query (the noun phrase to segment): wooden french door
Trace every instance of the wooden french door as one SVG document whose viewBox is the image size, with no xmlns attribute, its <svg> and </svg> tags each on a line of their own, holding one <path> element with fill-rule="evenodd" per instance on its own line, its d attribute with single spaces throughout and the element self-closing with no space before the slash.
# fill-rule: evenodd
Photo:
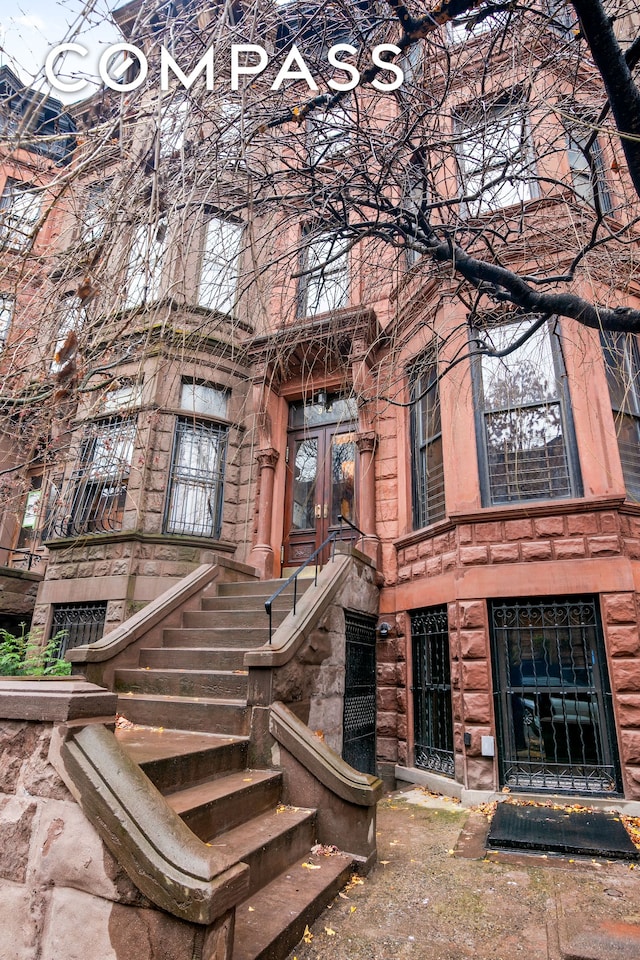
<svg viewBox="0 0 640 960">
<path fill-rule="evenodd" d="M 356 523 L 356 509 L 357 457 L 355 428 L 353 424 L 335 423 L 290 430 L 288 435 L 284 551 L 284 566 L 297 566 L 310 556 L 340 524 L 340 515 Z M 345 539 L 353 539 L 352 531 L 345 527 Z M 320 559 L 324 563 L 330 553 L 328 547 Z"/>
</svg>

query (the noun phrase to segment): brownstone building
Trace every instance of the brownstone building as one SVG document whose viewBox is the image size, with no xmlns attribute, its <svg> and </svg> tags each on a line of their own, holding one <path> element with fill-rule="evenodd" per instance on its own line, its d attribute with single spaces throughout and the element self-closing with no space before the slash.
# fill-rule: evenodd
<svg viewBox="0 0 640 960">
<path fill-rule="evenodd" d="M 338 122 L 284 133 L 268 159 L 269 176 L 259 180 L 260 149 L 242 137 L 242 111 L 233 99 L 201 112 L 195 86 L 189 97 L 155 98 L 134 119 L 98 97 L 74 110 L 86 141 L 76 147 L 72 179 L 30 248 L 41 284 L 6 336 L 21 344 L 43 298 L 54 305 L 28 361 L 60 388 L 59 415 L 46 425 L 50 443 L 17 472 L 22 507 L 11 501 L 2 524 L 4 545 L 46 555 L 46 571 L 35 601 L 33 623 L 48 635 L 62 628 L 69 651 L 112 631 L 203 563 L 238 562 L 265 580 L 288 575 L 316 551 L 325 565 L 334 539 L 345 539 L 375 563 L 380 603 L 376 631 L 377 768 L 386 778 L 412 781 L 467 797 L 502 789 L 640 799 L 640 523 L 638 345 L 635 336 L 604 333 L 563 317 L 477 307 L 458 297 L 457 279 L 408 243 L 394 249 L 323 225 L 321 202 L 314 220 L 287 195 L 259 193 L 297 166 L 296 141 L 306 138 L 310 166 L 339 171 L 353 143 Z M 443 101 L 441 151 L 414 163 L 428 183 L 416 201 L 415 176 L 398 203 L 408 214 L 426 203 L 440 227 L 491 223 L 502 260 L 526 273 L 566 273 L 575 251 L 568 238 L 589 236 L 596 214 L 612 228 L 634 199 L 609 137 L 585 141 L 574 125 L 592 109 L 593 68 L 581 66 L 580 102 L 564 125 L 573 87 L 543 59 L 543 45 L 568 41 L 557 16 L 530 48 L 536 71 L 501 52 L 480 96 L 476 67 L 495 25 L 486 20 L 447 34 L 449 56 L 460 63 Z M 585 300 L 640 305 L 633 256 L 626 246 L 574 281 Z M 5 235 L 32 212 L 12 201 L 16 175 L 6 162 L 1 185 Z M 414 58 L 412 84 L 432 89 L 438 72 L 427 56 Z M 138 37 L 137 2 L 115 13 L 125 37 Z M 403 102 L 385 99 L 370 124 L 374 132 Z M 17 460 L 14 421 L 4 440 L 5 461 Z M 217 145 L 216 159 L 198 167 L 201 145 Z"/>
</svg>

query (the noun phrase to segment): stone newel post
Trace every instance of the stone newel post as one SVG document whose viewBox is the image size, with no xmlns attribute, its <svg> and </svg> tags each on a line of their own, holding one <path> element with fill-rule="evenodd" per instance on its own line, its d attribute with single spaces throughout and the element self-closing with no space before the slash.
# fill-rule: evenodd
<svg viewBox="0 0 640 960">
<path fill-rule="evenodd" d="M 359 454 L 359 487 L 358 510 L 359 525 L 365 535 L 362 545 L 363 552 L 379 567 L 379 554 L 380 542 L 376 532 L 375 485 L 375 476 L 374 457 L 377 440 L 377 435 L 373 430 L 358 434 L 356 441 Z"/>
</svg>

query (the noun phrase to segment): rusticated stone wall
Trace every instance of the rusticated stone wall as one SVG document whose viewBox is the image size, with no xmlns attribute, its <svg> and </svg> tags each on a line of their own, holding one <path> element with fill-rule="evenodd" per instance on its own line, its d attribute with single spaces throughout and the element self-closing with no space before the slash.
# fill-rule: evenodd
<svg viewBox="0 0 640 960">
<path fill-rule="evenodd" d="M 122 871 L 47 759 L 53 724 L 3 719 L 0 723 L 0 952 L 2 960 L 174 960 L 180 956 L 205 960 L 226 960 L 230 930 L 201 927 L 178 919 L 153 907 Z"/>
<path fill-rule="evenodd" d="M 626 796 L 635 799 L 640 798 L 640 637 L 638 615 L 640 608 L 640 595 L 631 592 L 602 594 L 601 606 L 613 699 L 618 731 L 618 742 Z"/>
<path fill-rule="evenodd" d="M 435 577 L 461 567 L 558 560 L 597 559 L 619 556 L 640 559 L 640 518 L 621 514 L 611 510 L 462 523 L 451 529 L 398 550 L 398 582 Z"/>
</svg>

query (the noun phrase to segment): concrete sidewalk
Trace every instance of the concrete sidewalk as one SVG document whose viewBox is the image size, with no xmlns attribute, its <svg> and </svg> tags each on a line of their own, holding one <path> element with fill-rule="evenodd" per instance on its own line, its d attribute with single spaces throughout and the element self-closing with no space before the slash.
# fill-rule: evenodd
<svg viewBox="0 0 640 960">
<path fill-rule="evenodd" d="M 432 797 L 420 788 L 388 796 L 378 807 L 378 864 L 370 876 L 348 886 L 312 927 L 290 957 L 299 960 L 457 960 L 517 960 L 640 960 L 640 865 L 610 861 L 497 854 L 485 857 L 483 839 L 488 821 L 481 813 L 467 811 L 454 801 Z M 322 868 L 322 856 L 314 861 Z"/>
</svg>

